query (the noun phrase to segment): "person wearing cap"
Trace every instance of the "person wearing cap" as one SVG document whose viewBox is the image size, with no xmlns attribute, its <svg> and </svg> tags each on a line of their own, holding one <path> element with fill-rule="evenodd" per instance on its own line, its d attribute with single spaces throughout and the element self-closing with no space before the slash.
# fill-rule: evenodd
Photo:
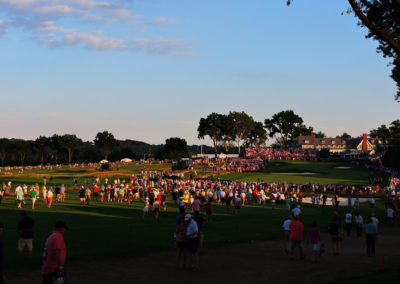
<svg viewBox="0 0 400 284">
<path fill-rule="evenodd" d="M 1 222 L 0 225 L 0 284 L 2 284 L 4 283 L 3 276 L 3 245 L 2 238 L 4 225 Z"/>
<path fill-rule="evenodd" d="M 44 260 L 42 268 L 43 284 L 48 284 L 53 283 L 53 277 L 60 275 L 65 276 L 65 272 L 64 267 L 66 260 L 66 245 L 63 236 L 68 228 L 64 221 L 59 221 L 55 223 L 55 227 L 53 232 L 46 241 L 45 246 L 43 257 Z"/>
<path fill-rule="evenodd" d="M 192 218 L 191 214 L 186 214 L 184 219 L 187 225 L 186 232 L 186 247 L 187 251 L 191 254 L 191 260 L 192 268 L 193 270 L 197 270 L 199 269 L 198 256 L 197 252 L 198 250 L 198 228 L 197 224 Z"/>
</svg>

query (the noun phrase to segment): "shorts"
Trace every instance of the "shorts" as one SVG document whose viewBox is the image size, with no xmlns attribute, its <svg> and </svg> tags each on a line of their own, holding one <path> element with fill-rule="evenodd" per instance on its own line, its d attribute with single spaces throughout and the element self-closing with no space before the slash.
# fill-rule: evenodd
<svg viewBox="0 0 400 284">
<path fill-rule="evenodd" d="M 32 252 L 32 239 L 29 239 L 19 238 L 18 243 L 18 251 L 22 251 L 26 246 L 30 252 L 31 250 Z"/>
<path fill-rule="evenodd" d="M 98 193 L 93 193 L 93 197 L 97 197 L 98 195 Z"/>
<path fill-rule="evenodd" d="M 159 209 L 160 208 L 156 208 L 155 207 L 154 212 L 158 213 L 159 211 L 160 213 Z"/>
<path fill-rule="evenodd" d="M 236 204 L 235 209 L 240 209 L 242 207 L 237 205 Z"/>
<path fill-rule="evenodd" d="M 197 253 L 198 247 L 198 239 L 197 237 L 195 238 L 188 238 L 186 241 L 186 249 L 191 253 Z"/>
<path fill-rule="evenodd" d="M 290 241 L 291 243 L 291 249 L 293 249 L 297 247 L 301 248 L 302 246 L 302 241 L 296 241 L 292 240 Z"/>
<path fill-rule="evenodd" d="M 185 248 L 186 246 L 186 242 L 184 241 L 177 241 L 176 244 L 177 248 Z"/>
<path fill-rule="evenodd" d="M 200 231 L 199 232 L 199 236 L 198 239 L 199 237 L 199 242 L 202 243 L 203 243 L 204 239 L 204 232 Z"/>
<path fill-rule="evenodd" d="M 312 250 L 315 251 L 319 251 L 320 247 L 320 244 L 319 243 L 316 243 L 312 244 Z"/>
</svg>

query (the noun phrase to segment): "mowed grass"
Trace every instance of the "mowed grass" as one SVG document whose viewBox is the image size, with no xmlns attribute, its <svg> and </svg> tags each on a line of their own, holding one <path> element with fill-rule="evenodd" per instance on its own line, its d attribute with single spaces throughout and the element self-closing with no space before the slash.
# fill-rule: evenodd
<svg viewBox="0 0 400 284">
<path fill-rule="evenodd" d="M 260 180 L 268 182 L 303 184 L 311 183 L 325 185 L 370 185 L 370 179 L 378 178 L 381 177 L 384 183 L 388 183 L 388 177 L 374 172 L 362 167 L 357 166 L 349 163 L 321 162 L 301 161 L 271 161 L 266 168 L 258 172 L 232 173 L 221 175 L 220 178 L 224 180 L 255 181 Z M 352 167 L 348 169 L 341 169 L 337 167 Z"/>
<path fill-rule="evenodd" d="M 50 183 L 49 177 L 53 174 L 53 185 L 64 184 L 68 186 L 66 203 L 54 203 L 52 208 L 47 208 L 42 199 L 37 200 L 37 209 L 31 211 L 29 197 L 24 208 L 35 220 L 34 259 L 25 265 L 39 265 L 45 241 L 57 220 L 65 220 L 70 228 L 65 237 L 68 248 L 68 260 L 73 262 L 88 259 L 115 257 L 123 257 L 172 249 L 174 240 L 175 220 L 178 213 L 176 205 L 170 199 L 167 212 L 161 212 L 157 221 L 152 214 L 142 219 L 143 202 L 139 200 L 130 205 L 126 203 L 107 203 L 93 202 L 87 207 L 80 207 L 76 188 L 72 190 L 73 178 L 77 176 L 78 184 L 83 184 L 85 178 L 91 179 L 100 173 L 90 169 L 82 173 L 82 167 L 75 170 L 65 170 L 58 173 L 41 171 L 47 178 L 47 182 Z M 281 225 L 288 214 L 281 204 L 273 211 L 269 205 L 264 207 L 257 205 L 246 205 L 239 216 L 227 212 L 225 206 L 214 205 L 213 220 L 205 224 L 205 248 L 211 248 L 232 243 L 273 240 L 281 237 Z M 262 172 L 221 174 L 221 179 L 254 181 L 261 180 L 268 182 L 284 182 L 300 184 L 310 183 L 331 184 L 356 184 L 369 185 L 369 178 L 379 177 L 371 171 L 348 164 L 295 161 L 274 161 Z M 0 222 L 5 224 L 4 236 L 5 252 L 5 265 L 8 270 L 19 263 L 16 258 L 17 242 L 17 225 L 19 218 L 19 212 L 13 198 L 0 204 Z M 313 220 L 317 220 L 322 230 L 326 231 L 334 211 L 338 211 L 343 217 L 347 208 L 343 207 L 336 209 L 329 207 L 317 209 L 307 205 L 302 205 L 304 223 L 307 229 Z M 150 170 L 165 169 L 171 165 L 131 166 L 110 173 L 110 182 L 116 177 L 127 178 L 133 173 L 139 174 L 144 169 Z M 0 181 L 13 181 L 13 191 L 18 184 L 43 184 L 43 177 L 25 175 L 0 177 Z M 376 211 L 379 217 L 384 217 L 383 200 L 378 200 Z M 361 212 L 366 219 L 370 214 L 368 205 L 361 205 Z M 275 173 L 304 173 L 305 171 L 316 175 L 280 175 Z M 352 166 L 352 169 L 335 169 L 339 166 Z"/>
<path fill-rule="evenodd" d="M 161 212 L 157 221 L 151 212 L 148 217 L 142 218 L 143 201 L 135 201 L 130 205 L 126 203 L 103 203 L 92 201 L 89 207 L 80 207 L 76 190 L 69 190 L 67 194 L 67 199 L 65 203 L 54 203 L 50 209 L 46 207 L 42 199 L 37 200 L 37 209 L 31 211 L 29 198 L 24 208 L 27 212 L 36 222 L 34 233 L 34 255 L 33 260 L 23 264 L 38 266 L 41 262 L 41 257 L 45 240 L 52 231 L 54 223 L 58 220 L 65 220 L 70 228 L 65 237 L 68 248 L 68 261 L 75 262 L 87 259 L 125 257 L 133 256 L 139 254 L 173 249 L 173 238 L 175 227 L 175 219 L 178 213 L 176 205 L 170 199 L 167 212 Z M 230 214 L 226 212 L 226 207 L 215 204 L 213 218 L 204 225 L 205 236 L 205 247 L 209 249 L 218 246 L 234 243 L 243 243 L 255 241 L 275 240 L 281 237 L 281 225 L 288 214 L 282 205 L 278 205 L 273 211 L 269 205 L 264 206 L 249 204 L 243 207 L 239 216 L 233 214 L 233 207 Z M 4 223 L 5 266 L 9 270 L 19 262 L 16 257 L 17 247 L 17 225 L 19 218 L 19 213 L 14 200 L 6 200 L 0 207 L 0 222 Z M 307 205 L 302 205 L 302 219 L 307 229 L 313 220 L 317 220 L 322 230 L 326 231 L 334 211 L 338 211 L 343 218 L 347 207 L 336 209 L 329 207 L 317 209 Z M 383 202 L 378 202 L 376 211 L 379 217 L 384 217 Z M 361 205 L 361 211 L 365 218 L 371 214 L 367 205 Z"/>
</svg>

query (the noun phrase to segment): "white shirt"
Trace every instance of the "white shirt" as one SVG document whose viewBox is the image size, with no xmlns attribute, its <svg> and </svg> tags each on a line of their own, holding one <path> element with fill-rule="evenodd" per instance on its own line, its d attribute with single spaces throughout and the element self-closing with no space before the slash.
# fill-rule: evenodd
<svg viewBox="0 0 400 284">
<path fill-rule="evenodd" d="M 188 226 L 186 230 L 186 236 L 191 235 L 191 234 L 196 232 L 197 233 L 189 238 L 193 238 L 197 237 L 198 229 L 197 223 L 192 219 L 188 225 Z"/>
<path fill-rule="evenodd" d="M 290 225 L 291 221 L 292 220 L 289 219 L 285 220 L 282 226 L 285 231 L 290 231 Z"/>
<path fill-rule="evenodd" d="M 363 219 L 361 215 L 359 216 L 356 215 L 355 218 L 355 223 L 358 224 L 363 224 Z"/>
</svg>

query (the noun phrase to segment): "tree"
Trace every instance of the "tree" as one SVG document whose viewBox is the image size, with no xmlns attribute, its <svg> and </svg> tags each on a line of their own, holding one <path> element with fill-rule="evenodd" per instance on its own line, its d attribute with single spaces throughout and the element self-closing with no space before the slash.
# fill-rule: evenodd
<svg viewBox="0 0 400 284">
<path fill-rule="evenodd" d="M 315 137 L 318 138 L 326 138 L 326 134 L 320 131 L 319 130 L 316 134 L 315 132 Z"/>
<path fill-rule="evenodd" d="M 390 138 L 395 139 L 396 139 L 400 138 L 400 120 L 396 120 L 391 123 L 389 128 L 390 132 Z"/>
<path fill-rule="evenodd" d="M 384 58 L 389 58 L 393 61 L 391 63 L 393 67 L 391 77 L 396 82 L 397 88 L 397 92 L 395 96 L 396 101 L 400 99 L 400 0 L 348 0 L 349 3 L 354 14 L 359 20 L 358 24 L 363 27 L 367 27 L 369 31 L 365 38 L 372 38 L 378 42 L 377 52 L 382 54 Z M 294 0 L 287 0 L 287 5 L 291 4 Z"/>
<path fill-rule="evenodd" d="M 307 128 L 303 123 L 303 119 L 299 115 L 295 114 L 293 110 L 286 110 L 273 115 L 271 119 L 265 119 L 264 123 L 264 127 L 269 131 L 269 135 L 271 138 L 278 134 L 279 134 L 282 139 L 280 139 L 281 143 L 281 146 L 286 146 L 289 140 L 299 136 L 301 134 L 306 135 L 309 133 L 303 133 L 303 131 L 309 132 L 312 131 L 312 127 Z"/>
<path fill-rule="evenodd" d="M 189 157 L 189 152 L 186 140 L 181 138 L 175 137 L 171 137 L 173 138 L 166 139 L 165 144 L 161 150 L 161 154 L 160 156 L 164 159 L 176 160 L 181 158 L 188 157 Z"/>
<path fill-rule="evenodd" d="M 351 138 L 351 134 L 350 136 L 349 134 L 345 132 L 339 137 L 343 140 L 346 140 Z"/>
<path fill-rule="evenodd" d="M 50 139 L 50 143 L 53 155 L 54 155 L 56 165 L 58 162 L 58 155 L 61 149 L 62 149 L 61 140 L 62 142 L 62 137 L 56 134 L 54 134 Z"/>
<path fill-rule="evenodd" d="M 237 143 L 238 149 L 238 153 L 240 156 L 240 153 L 241 141 L 247 139 L 249 135 L 254 128 L 254 119 L 250 116 L 244 112 L 230 112 L 228 116 L 228 120 L 230 132 L 232 136 Z"/>
<path fill-rule="evenodd" d="M 97 134 L 94 141 L 95 145 L 97 148 L 101 149 L 104 155 L 104 159 L 107 160 L 108 156 L 108 154 L 112 152 L 118 145 L 118 141 L 115 138 L 113 134 L 108 132 L 109 131 L 98 132 Z"/>
<path fill-rule="evenodd" d="M 23 166 L 24 166 L 24 162 L 26 158 L 26 156 L 30 153 L 31 147 L 32 146 L 30 141 L 21 140 L 17 140 L 14 144 L 15 149 L 20 161 L 20 165 Z"/>
<path fill-rule="evenodd" d="M 381 138 L 386 139 L 390 137 L 390 130 L 385 126 L 387 125 L 382 125 L 376 129 L 371 130 L 369 134 L 371 138 L 372 137 L 377 137 Z"/>
<path fill-rule="evenodd" d="M 68 161 L 70 165 L 71 163 L 73 151 L 77 148 L 82 145 L 82 140 L 77 137 L 76 135 L 72 134 L 66 134 L 60 137 L 61 139 L 60 143 L 61 147 L 67 150 L 68 154 Z"/>
<path fill-rule="evenodd" d="M 4 162 L 6 158 L 10 147 L 10 143 L 9 139 L 5 138 L 1 138 L 0 141 L 0 158 L 2 165 L 3 166 L 4 166 Z"/>
<path fill-rule="evenodd" d="M 226 116 L 221 114 L 215 113 L 211 113 L 211 114 L 206 117 L 208 118 L 201 118 L 199 122 L 199 125 L 197 130 L 198 132 L 198 138 L 202 139 L 206 138 L 204 137 L 208 135 L 213 142 L 215 157 L 216 159 L 217 157 L 217 143 L 222 140 L 223 137 L 226 132 Z"/>
<path fill-rule="evenodd" d="M 47 137 L 43 136 L 39 136 L 34 142 L 34 146 L 38 149 L 41 155 L 41 164 L 44 164 L 45 157 L 47 154 L 50 147 L 51 139 Z"/>
<path fill-rule="evenodd" d="M 268 139 L 266 130 L 265 130 L 262 122 L 254 122 L 254 127 L 247 137 L 247 144 L 251 145 L 252 146 L 259 147 L 264 144 L 265 144 L 266 140 Z"/>
</svg>

